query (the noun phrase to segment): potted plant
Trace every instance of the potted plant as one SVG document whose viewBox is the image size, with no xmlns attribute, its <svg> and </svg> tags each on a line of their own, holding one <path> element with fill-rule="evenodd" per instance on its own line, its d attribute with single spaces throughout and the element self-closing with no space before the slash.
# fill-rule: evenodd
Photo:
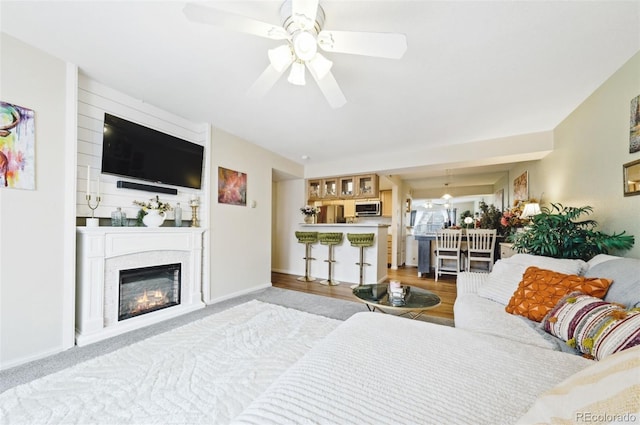
<svg viewBox="0 0 640 425">
<path fill-rule="evenodd" d="M 517 252 L 526 252 L 532 254 L 557 258 L 580 259 L 587 261 L 596 255 L 602 253 L 607 253 L 611 250 L 628 250 L 634 245 L 634 236 L 623 233 L 609 235 L 595 230 L 597 222 L 591 219 L 580 220 L 580 216 L 590 214 L 593 210 L 591 206 L 577 207 L 566 207 L 561 204 L 551 204 L 551 208 L 543 207 L 541 213 L 533 217 L 532 221 L 525 231 L 516 235 L 513 247 Z"/>
<path fill-rule="evenodd" d="M 305 223 L 313 223 L 315 218 L 315 216 L 318 212 L 317 208 L 312 206 L 306 205 L 305 207 L 301 207 L 300 210 L 304 216 L 304 219 Z"/>
<path fill-rule="evenodd" d="M 173 209 L 169 203 L 160 201 L 158 195 L 154 198 L 152 198 L 147 202 L 143 202 L 135 200 L 134 199 L 133 204 L 141 207 L 143 212 L 142 218 L 138 212 L 138 218 L 141 218 L 145 226 L 150 227 L 159 227 L 164 221 L 166 217 L 166 212 Z"/>
<path fill-rule="evenodd" d="M 486 204 L 483 200 L 479 204 L 480 213 L 480 217 L 477 222 L 478 222 L 478 227 L 482 229 L 496 229 L 498 235 L 502 235 L 504 230 L 501 224 L 502 212 L 492 204 L 490 205 Z"/>
</svg>

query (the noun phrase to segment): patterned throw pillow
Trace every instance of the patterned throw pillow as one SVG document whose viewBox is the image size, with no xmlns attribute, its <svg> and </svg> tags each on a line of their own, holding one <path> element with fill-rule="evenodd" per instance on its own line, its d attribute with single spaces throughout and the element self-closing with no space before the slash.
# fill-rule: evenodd
<svg viewBox="0 0 640 425">
<path fill-rule="evenodd" d="M 568 275 L 553 271 L 541 269 L 537 267 L 529 267 L 525 272 L 521 281 L 505 309 L 509 313 L 523 316 L 535 321 L 540 322 L 551 309 L 566 295 L 574 291 L 579 291 L 600 298 L 604 297 L 613 280 L 601 278 L 587 278 L 575 275 Z"/>
<path fill-rule="evenodd" d="M 593 358 L 600 360 L 616 352 L 640 345 L 640 309 L 625 310 L 624 305 L 609 303 L 597 298 L 580 293 L 574 292 L 563 298 L 549 313 L 543 320 L 543 327 L 547 332 L 564 340 L 569 345 L 576 348 L 581 352 Z"/>
<path fill-rule="evenodd" d="M 477 293 L 481 297 L 493 300 L 503 305 L 507 305 L 522 278 L 524 273 L 528 267 L 534 266 L 567 274 L 583 275 L 588 268 L 588 264 L 582 260 L 572 259 L 559 259 L 548 257 L 520 253 L 505 259 L 500 259 L 495 263 L 486 283 L 478 288 Z"/>
</svg>

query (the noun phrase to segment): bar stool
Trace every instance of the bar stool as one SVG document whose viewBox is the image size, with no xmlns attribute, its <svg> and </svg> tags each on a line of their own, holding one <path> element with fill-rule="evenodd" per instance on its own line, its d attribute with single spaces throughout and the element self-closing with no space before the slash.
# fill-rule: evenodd
<svg viewBox="0 0 640 425">
<path fill-rule="evenodd" d="M 333 257 L 333 249 L 335 245 L 342 243 L 343 237 L 343 232 L 323 232 L 318 234 L 318 239 L 321 244 L 328 246 L 328 259 L 323 261 L 328 262 L 328 279 L 318 282 L 322 284 L 332 286 L 341 283 L 332 278 L 333 267 L 333 263 L 336 262 Z"/>
<path fill-rule="evenodd" d="M 374 233 L 347 233 L 347 239 L 351 242 L 351 246 L 360 248 L 360 261 L 355 265 L 359 265 L 359 285 L 356 286 L 363 286 L 363 269 L 364 265 L 372 265 L 364 262 L 364 248 L 374 246 Z"/>
<path fill-rule="evenodd" d="M 308 232 L 296 231 L 295 234 L 297 238 L 299 243 L 305 243 L 305 257 L 303 257 L 305 261 L 305 276 L 296 278 L 297 280 L 306 282 L 315 281 L 315 278 L 309 276 L 310 272 L 310 261 L 316 259 L 311 257 L 311 244 L 318 242 L 318 232 Z"/>
</svg>

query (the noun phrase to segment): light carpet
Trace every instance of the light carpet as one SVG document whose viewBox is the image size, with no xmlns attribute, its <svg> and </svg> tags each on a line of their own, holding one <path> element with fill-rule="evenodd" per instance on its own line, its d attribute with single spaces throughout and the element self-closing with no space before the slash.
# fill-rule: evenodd
<svg viewBox="0 0 640 425">
<path fill-rule="evenodd" d="M 245 303 L 58 372 L 8 390 L 0 395 L 0 421 L 3 425 L 21 424 L 225 424 L 236 416 L 280 375 L 341 322 L 333 319 L 253 300 Z"/>
</svg>

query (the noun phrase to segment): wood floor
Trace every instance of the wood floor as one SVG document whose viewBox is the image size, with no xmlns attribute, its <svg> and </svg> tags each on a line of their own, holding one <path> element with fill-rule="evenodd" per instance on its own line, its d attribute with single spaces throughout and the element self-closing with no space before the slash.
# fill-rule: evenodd
<svg viewBox="0 0 640 425">
<path fill-rule="evenodd" d="M 388 280 L 398 280 L 405 284 L 411 285 L 425 289 L 435 293 L 441 298 L 441 305 L 428 311 L 428 315 L 446 318 L 453 319 L 453 306 L 456 296 L 456 276 L 441 276 L 437 283 L 431 274 L 427 277 L 418 277 L 416 267 L 404 267 L 397 270 L 388 269 Z M 336 298 L 352 301 L 359 302 L 357 298 L 352 294 L 351 283 L 332 286 L 327 286 L 314 282 L 304 282 L 296 280 L 298 276 L 274 272 L 272 272 L 272 284 L 276 287 Z"/>
</svg>

